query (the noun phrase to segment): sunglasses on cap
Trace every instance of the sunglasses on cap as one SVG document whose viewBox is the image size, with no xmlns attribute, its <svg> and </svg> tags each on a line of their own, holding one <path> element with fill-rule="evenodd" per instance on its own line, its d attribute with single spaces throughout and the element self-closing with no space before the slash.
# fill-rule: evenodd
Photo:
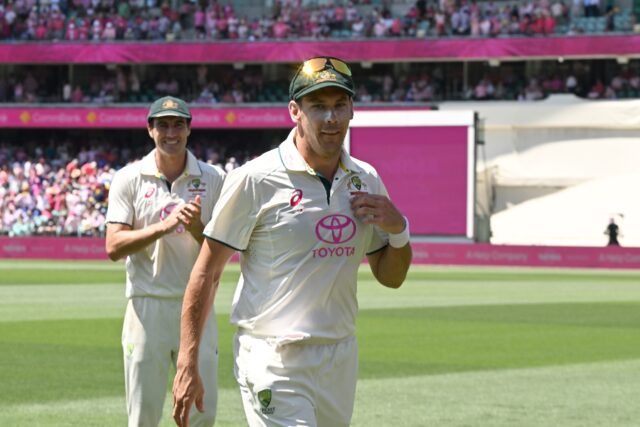
<svg viewBox="0 0 640 427">
<path fill-rule="evenodd" d="M 330 64 L 331 68 L 346 76 L 351 77 L 352 75 L 351 70 L 347 64 L 341 60 L 335 58 L 327 57 L 320 57 L 316 58 L 313 58 L 306 61 L 302 64 L 301 72 L 309 75 L 313 73 L 321 71 L 327 68 L 327 65 Z"/>
</svg>

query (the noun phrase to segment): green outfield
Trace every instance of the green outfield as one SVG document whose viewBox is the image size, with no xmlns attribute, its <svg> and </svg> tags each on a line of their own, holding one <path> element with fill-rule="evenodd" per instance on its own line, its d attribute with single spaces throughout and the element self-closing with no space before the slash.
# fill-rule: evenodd
<svg viewBox="0 0 640 427">
<path fill-rule="evenodd" d="M 413 267 L 403 288 L 391 291 L 376 284 L 365 267 L 360 274 L 358 331 L 361 364 L 353 426 L 522 427 L 632 427 L 640 424 L 640 406 L 637 402 L 640 385 L 640 271 L 537 270 L 527 269 Z M 120 332 L 125 304 L 123 263 L 102 262 L 29 262 L 0 260 L 0 426 L 125 426 Z M 244 426 L 244 420 L 231 372 L 230 342 L 233 331 L 228 324 L 228 312 L 238 270 L 231 264 L 227 269 L 216 305 L 220 327 L 220 393 L 218 426 Z M 162 426 L 172 426 L 168 398 Z"/>
</svg>

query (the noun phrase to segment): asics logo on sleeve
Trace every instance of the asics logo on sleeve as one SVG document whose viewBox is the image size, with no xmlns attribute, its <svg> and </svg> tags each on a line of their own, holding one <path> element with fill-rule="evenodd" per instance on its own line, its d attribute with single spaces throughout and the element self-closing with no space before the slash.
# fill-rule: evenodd
<svg viewBox="0 0 640 427">
<path fill-rule="evenodd" d="M 304 192 L 300 189 L 296 189 L 292 192 L 292 196 L 290 200 L 290 206 L 294 207 L 298 205 L 302 199 L 303 193 Z"/>
</svg>

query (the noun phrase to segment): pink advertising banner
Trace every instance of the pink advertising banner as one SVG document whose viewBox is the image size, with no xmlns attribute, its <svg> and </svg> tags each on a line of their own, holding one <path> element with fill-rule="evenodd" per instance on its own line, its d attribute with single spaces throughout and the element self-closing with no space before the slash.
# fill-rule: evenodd
<svg viewBox="0 0 640 427">
<path fill-rule="evenodd" d="M 413 264 L 467 266 L 506 266 L 584 268 L 630 269 L 640 269 L 640 248 L 600 247 L 566 247 L 518 246 L 479 244 L 459 244 L 417 243 L 413 242 Z M 0 237 L 0 259 L 38 259 L 61 260 L 108 260 L 104 247 L 104 240 L 96 238 L 45 238 L 16 238 Z M 232 260 L 237 262 L 238 258 L 234 256 Z"/>
<path fill-rule="evenodd" d="M 40 43 L 0 43 L 0 62 L 9 64 L 28 63 L 74 64 L 183 63 L 277 62 L 296 62 L 315 55 L 338 55 L 342 58 L 351 61 L 401 60 L 405 61 L 430 59 L 447 60 L 475 59 L 480 60 L 507 58 L 589 57 L 634 55 L 640 52 L 640 35 L 600 35 L 598 36 L 520 37 L 507 38 L 374 40 L 344 41 L 294 41 L 234 42 L 96 43 L 89 42 L 79 43 L 64 42 Z"/>
<path fill-rule="evenodd" d="M 112 128 L 120 129 L 129 128 L 139 128 L 146 125 L 147 107 L 97 107 L 93 106 L 81 107 L 58 106 L 52 107 L 8 107 L 0 108 L 0 128 L 93 128 L 97 129 Z M 194 128 L 225 128 L 229 129 L 266 128 L 290 128 L 294 126 L 284 102 L 280 107 L 257 107 L 249 106 L 233 108 L 223 107 L 190 107 L 194 118 L 192 124 Z M 357 110 L 401 110 L 415 107 L 408 106 L 392 107 L 383 105 L 379 107 L 361 107 Z M 423 110 L 429 110 L 431 107 L 419 107 Z"/>
<path fill-rule="evenodd" d="M 640 248 L 600 247 L 563 247 L 495 245 L 485 244 L 441 244 L 413 243 L 413 264 L 446 265 L 493 266 L 510 266 L 579 268 L 636 269 L 640 268 Z"/>
<path fill-rule="evenodd" d="M 11 107 L 9 108 L 0 108 L 0 128 L 140 128 L 146 125 L 147 107 L 97 107 Z M 192 124 L 194 128 L 287 128 L 293 126 L 286 105 L 278 108 L 210 108 L 195 107 L 191 109 L 194 118 Z"/>
<path fill-rule="evenodd" d="M 91 238 L 57 237 L 56 238 L 38 237 L 24 237 L 18 238 L 0 237 L 0 259 L 38 259 L 61 260 L 87 260 L 108 259 L 105 248 L 105 239 Z"/>
</svg>

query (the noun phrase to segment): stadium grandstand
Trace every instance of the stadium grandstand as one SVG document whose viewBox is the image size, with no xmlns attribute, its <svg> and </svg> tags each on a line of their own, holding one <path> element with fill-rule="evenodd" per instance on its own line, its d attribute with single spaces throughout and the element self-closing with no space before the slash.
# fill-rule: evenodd
<svg viewBox="0 0 640 427">
<path fill-rule="evenodd" d="M 472 232 L 449 232 L 446 227 L 430 229 L 415 236 L 426 242 L 470 242 L 508 245 L 605 246 L 604 227 L 613 216 L 621 224 L 623 246 L 640 245 L 640 210 L 628 202 L 627 187 L 635 175 L 630 160 L 640 123 L 640 36 L 636 33 L 640 2 L 628 0 L 574 1 L 359 0 L 172 1 L 141 0 L 18 0 L 0 5 L 0 236 L 103 236 L 109 184 L 115 170 L 138 158 L 152 146 L 143 125 L 148 104 L 160 95 L 177 95 L 191 102 L 195 112 L 191 147 L 199 157 L 230 170 L 280 142 L 291 125 L 286 110 L 288 80 L 297 61 L 318 54 L 339 56 L 352 63 L 357 81 L 356 111 L 472 111 L 478 119 L 472 157 L 473 179 L 465 189 L 472 195 Z M 615 166 L 602 167 L 615 146 Z M 417 169 L 423 159 L 413 158 Z M 582 203 L 588 194 L 593 204 Z"/>
</svg>

